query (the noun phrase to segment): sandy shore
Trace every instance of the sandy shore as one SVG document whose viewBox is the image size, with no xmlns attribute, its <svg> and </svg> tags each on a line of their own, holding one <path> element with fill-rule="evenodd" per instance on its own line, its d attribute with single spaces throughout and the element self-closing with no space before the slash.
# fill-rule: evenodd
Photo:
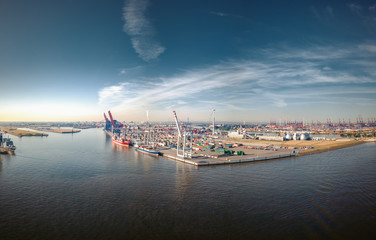
<svg viewBox="0 0 376 240">
<path fill-rule="evenodd" d="M 365 142 L 364 141 L 358 140 L 353 140 L 349 141 L 345 141 L 341 142 L 335 141 L 326 141 L 322 143 L 318 143 L 316 147 L 313 149 L 306 150 L 300 151 L 298 152 L 297 156 L 301 156 L 319 153 L 348 147 L 361 144 Z"/>
<path fill-rule="evenodd" d="M 44 131 L 58 133 L 64 134 L 65 133 L 76 133 L 81 132 L 81 130 L 73 129 L 54 128 L 46 128 L 32 127 L 34 128 L 30 128 L 32 129 L 40 131 Z"/>
<path fill-rule="evenodd" d="M 238 139 L 223 139 L 223 141 L 241 143 L 245 145 L 256 146 L 262 146 L 275 145 L 285 147 L 292 149 L 296 149 L 297 155 L 298 156 L 308 155 L 318 153 L 329 151 L 361 144 L 365 142 L 374 142 L 376 139 L 364 139 L 360 140 L 348 139 L 342 138 L 344 139 L 339 139 L 335 141 L 333 140 L 308 141 L 300 141 L 296 140 L 290 141 L 274 141 L 260 140 Z"/>
</svg>

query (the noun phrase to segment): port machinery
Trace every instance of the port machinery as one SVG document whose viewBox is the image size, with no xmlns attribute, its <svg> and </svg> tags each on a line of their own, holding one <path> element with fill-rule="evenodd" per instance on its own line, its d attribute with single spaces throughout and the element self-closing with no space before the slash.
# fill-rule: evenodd
<svg viewBox="0 0 376 240">
<path fill-rule="evenodd" d="M 154 133 L 152 130 L 146 131 L 142 133 L 133 133 L 129 135 L 134 137 L 132 141 L 126 137 L 126 132 L 127 130 L 125 125 L 113 119 L 112 115 L 110 111 L 108 111 L 108 115 L 110 119 L 110 121 L 104 112 L 105 123 L 105 127 L 104 129 L 107 134 L 111 136 L 112 140 L 112 143 L 122 146 L 128 146 L 133 145 L 137 151 L 146 154 L 154 156 L 159 156 L 159 151 L 154 146 Z M 143 144 L 140 140 L 140 138 L 144 138 L 145 142 Z M 150 140 L 152 144 L 150 146 Z"/>
<path fill-rule="evenodd" d="M 112 142 L 113 143 L 122 146 L 129 146 L 130 144 L 130 140 L 125 138 L 125 125 L 121 123 L 116 120 L 114 120 L 110 111 L 108 111 L 108 114 L 110 118 L 110 121 L 107 117 L 105 113 L 104 112 L 105 124 L 105 132 L 111 136 Z M 121 130 L 123 127 L 123 133 Z"/>
<path fill-rule="evenodd" d="M 105 129 L 108 130 L 116 130 L 120 128 L 123 128 L 124 126 L 124 125 L 116 120 L 114 120 L 112 116 L 111 111 L 108 111 L 108 114 L 110 118 L 110 121 L 107 117 L 105 113 L 104 112 L 105 124 Z"/>
<path fill-rule="evenodd" d="M 183 133 L 178 120 L 177 116 L 176 111 L 173 111 L 173 114 L 178 132 L 177 152 L 177 156 L 184 158 L 186 157 L 191 158 L 192 158 L 192 148 L 193 136 L 191 132 L 188 132 L 184 131 L 184 133 Z M 181 140 L 183 140 L 182 144 L 182 148 L 180 150 L 180 146 Z M 187 143 L 189 144 L 189 148 L 187 150 L 186 148 Z M 185 151 L 188 150 L 190 151 Z"/>
</svg>

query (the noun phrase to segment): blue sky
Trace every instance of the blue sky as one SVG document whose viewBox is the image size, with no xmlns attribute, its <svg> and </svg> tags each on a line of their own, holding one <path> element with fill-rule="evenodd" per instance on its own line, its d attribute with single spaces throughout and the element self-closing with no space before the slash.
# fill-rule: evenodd
<svg viewBox="0 0 376 240">
<path fill-rule="evenodd" d="M 103 112 L 111 109 L 118 120 L 145 120 L 148 109 L 150 120 L 172 120 L 172 110 L 176 110 L 180 118 L 194 120 L 210 120 L 210 109 L 215 108 L 217 119 L 225 121 L 264 121 L 284 119 L 289 120 L 317 120 L 364 117 L 376 117 L 376 1 L 210 1 L 166 0 L 160 1 L 146 0 L 108 1 L 0 0 L 0 121 L 52 121 L 101 120 Z"/>
</svg>

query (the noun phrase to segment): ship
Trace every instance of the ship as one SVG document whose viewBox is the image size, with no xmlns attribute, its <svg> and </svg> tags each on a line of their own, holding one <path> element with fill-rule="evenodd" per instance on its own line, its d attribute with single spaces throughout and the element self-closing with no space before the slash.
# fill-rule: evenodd
<svg viewBox="0 0 376 240">
<path fill-rule="evenodd" d="M 141 145 L 136 147 L 136 151 L 140 151 L 139 152 L 154 156 L 159 156 L 159 152 L 156 148 L 150 147 L 152 146 Z"/>
<path fill-rule="evenodd" d="M 3 137 L 3 133 L 0 132 L 0 153 L 6 153 L 11 152 L 11 153 L 15 151 L 16 149 L 15 145 L 14 147 L 13 141 L 9 138 L 7 138 Z"/>
<path fill-rule="evenodd" d="M 130 140 L 128 140 L 122 137 L 112 136 L 112 143 L 122 146 L 129 146 L 130 144 Z"/>
<path fill-rule="evenodd" d="M 122 146 L 129 146 L 131 142 L 132 141 L 128 140 L 124 137 L 120 137 L 113 134 L 110 131 L 104 130 L 107 134 L 111 137 L 112 143 Z"/>
<path fill-rule="evenodd" d="M 126 132 L 125 125 L 124 125 L 116 120 L 114 120 L 110 111 L 108 111 L 108 112 L 110 119 L 110 121 L 107 117 L 105 113 L 104 114 L 105 121 L 106 123 L 104 129 L 105 132 L 111 137 L 112 141 L 112 143 L 122 146 L 127 146 L 131 145 L 131 141 L 130 140 L 126 138 L 126 135 L 125 130 Z"/>
<path fill-rule="evenodd" d="M 113 135 L 110 131 L 106 130 L 104 130 L 111 138 Z"/>
</svg>

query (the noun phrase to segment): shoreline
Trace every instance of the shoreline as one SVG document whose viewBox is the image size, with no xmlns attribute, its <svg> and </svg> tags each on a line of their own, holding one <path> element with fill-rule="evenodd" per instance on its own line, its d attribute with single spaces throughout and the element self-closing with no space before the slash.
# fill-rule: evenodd
<svg viewBox="0 0 376 240">
<path fill-rule="evenodd" d="M 176 149 L 162 149 L 160 150 L 162 157 L 197 166 L 205 166 L 222 165 L 271 160 L 276 160 L 288 157 L 297 157 L 316 154 L 358 145 L 368 142 L 376 142 L 376 139 L 360 140 L 342 139 L 337 141 L 333 140 L 327 141 L 290 141 L 286 142 L 268 141 L 257 141 L 259 140 L 251 141 L 235 141 L 239 144 L 242 143 L 242 146 L 231 148 L 225 148 L 234 153 L 229 154 L 211 151 L 207 149 L 199 151 L 194 151 L 192 158 L 184 158 L 176 155 Z M 243 154 L 233 154 L 241 150 Z M 230 141 L 228 138 L 226 142 Z"/>
<path fill-rule="evenodd" d="M 41 137 L 48 136 L 48 134 L 24 130 L 12 127 L 4 127 L 0 126 L 0 129 L 4 130 L 8 134 L 18 137 Z"/>
<path fill-rule="evenodd" d="M 243 146 L 271 146 L 275 145 L 288 148 L 297 152 L 291 156 L 297 157 L 311 155 L 331 151 L 363 144 L 363 143 L 376 142 L 376 138 L 369 138 L 357 140 L 351 139 L 341 138 L 340 140 L 336 140 L 302 141 L 297 140 L 293 141 L 284 141 L 262 140 L 238 139 L 231 139 L 228 138 L 224 139 L 220 139 L 223 141 L 235 143 L 240 143 L 245 145 Z M 278 158 L 272 158 L 275 159 L 279 159 L 283 157 Z M 310 147 L 312 149 L 306 149 Z"/>
<path fill-rule="evenodd" d="M 32 127 L 30 127 L 30 129 L 37 130 L 37 131 L 41 131 L 57 133 L 63 134 L 70 133 L 77 133 L 81 132 L 81 130 L 73 129 L 67 129 L 59 128 L 57 129 L 48 127 L 48 128 Z"/>
<path fill-rule="evenodd" d="M 360 140 L 359 141 L 353 142 L 351 142 L 347 144 L 335 146 L 330 147 L 326 148 L 325 147 L 321 148 L 306 150 L 301 151 L 296 154 L 297 158 L 299 156 L 303 156 L 317 154 L 325 152 L 327 152 L 340 149 L 354 146 L 359 145 L 365 143 L 366 143 L 366 141 Z"/>
</svg>

